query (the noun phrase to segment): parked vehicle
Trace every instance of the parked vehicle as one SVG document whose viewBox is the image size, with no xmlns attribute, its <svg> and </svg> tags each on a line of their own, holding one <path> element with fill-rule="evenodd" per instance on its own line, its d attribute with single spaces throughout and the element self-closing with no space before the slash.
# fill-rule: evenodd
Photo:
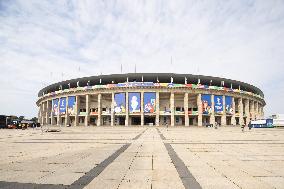
<svg viewBox="0 0 284 189">
<path fill-rule="evenodd" d="M 14 120 L 13 119 L 9 120 L 9 122 L 7 124 L 7 128 L 10 129 L 18 129 L 19 127 L 19 125 L 20 121 L 16 119 Z"/>
<path fill-rule="evenodd" d="M 261 119 L 263 120 L 258 120 L 252 121 L 249 123 L 251 127 L 256 128 L 271 128 L 275 127 L 273 125 L 273 119 Z"/>
<path fill-rule="evenodd" d="M 0 129 L 3 128 L 7 128 L 7 116 L 3 115 L 0 115 Z"/>
</svg>

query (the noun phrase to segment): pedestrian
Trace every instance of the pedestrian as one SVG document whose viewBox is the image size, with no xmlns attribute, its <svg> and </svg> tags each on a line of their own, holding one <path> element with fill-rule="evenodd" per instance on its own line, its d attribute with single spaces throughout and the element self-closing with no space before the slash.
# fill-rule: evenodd
<svg viewBox="0 0 284 189">
<path fill-rule="evenodd" d="M 216 121 L 215 123 L 215 129 L 219 128 L 218 127 L 218 123 Z"/>
<path fill-rule="evenodd" d="M 252 127 L 251 120 L 248 125 L 249 130 L 251 130 Z"/>
<path fill-rule="evenodd" d="M 244 124 L 240 127 L 242 128 L 242 132 L 244 132 L 245 124 Z"/>
</svg>

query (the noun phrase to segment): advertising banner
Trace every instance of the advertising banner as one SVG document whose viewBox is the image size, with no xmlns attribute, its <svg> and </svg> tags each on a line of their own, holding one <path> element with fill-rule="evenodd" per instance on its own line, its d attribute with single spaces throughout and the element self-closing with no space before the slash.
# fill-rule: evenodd
<svg viewBox="0 0 284 189">
<path fill-rule="evenodd" d="M 222 114 L 223 112 L 223 96 L 219 95 L 215 95 L 214 98 L 214 112 L 217 114 Z"/>
<path fill-rule="evenodd" d="M 201 98 L 202 104 L 202 108 L 203 114 L 211 115 L 210 114 L 212 113 L 212 106 L 211 99 L 211 95 L 207 94 L 202 94 Z"/>
<path fill-rule="evenodd" d="M 59 105 L 60 103 L 59 107 L 59 111 L 60 115 L 65 115 L 66 113 L 66 97 L 62 97 L 61 99 L 60 97 L 60 101 Z"/>
<path fill-rule="evenodd" d="M 59 100 L 57 99 L 53 99 L 52 102 L 52 111 L 53 115 L 57 116 L 59 112 L 58 105 Z"/>
<path fill-rule="evenodd" d="M 145 92 L 144 95 L 144 112 L 147 113 L 154 113 L 156 110 L 156 93 L 154 92 Z"/>
<path fill-rule="evenodd" d="M 233 107 L 232 97 L 230 96 L 225 96 L 225 104 L 226 114 L 233 114 L 233 110 L 234 112 Z"/>
<path fill-rule="evenodd" d="M 114 96 L 114 112 L 117 113 L 125 113 L 126 111 L 126 106 L 125 93 L 115 93 Z"/>
<path fill-rule="evenodd" d="M 128 97 L 129 111 L 131 113 L 135 113 L 140 112 L 141 104 L 141 102 L 140 93 L 128 93 Z"/>
<path fill-rule="evenodd" d="M 69 96 L 68 99 L 68 114 L 71 115 L 75 115 L 75 109 L 76 97 L 74 96 Z"/>
</svg>

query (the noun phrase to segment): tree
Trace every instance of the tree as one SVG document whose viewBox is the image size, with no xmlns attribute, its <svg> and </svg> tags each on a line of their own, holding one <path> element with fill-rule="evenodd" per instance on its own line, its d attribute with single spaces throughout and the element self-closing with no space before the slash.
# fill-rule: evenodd
<svg viewBox="0 0 284 189">
<path fill-rule="evenodd" d="M 26 117 L 23 116 L 19 116 L 19 121 L 21 121 Z"/>
<path fill-rule="evenodd" d="M 38 122 L 38 118 L 36 117 L 34 117 L 30 120 L 36 123 Z"/>
</svg>

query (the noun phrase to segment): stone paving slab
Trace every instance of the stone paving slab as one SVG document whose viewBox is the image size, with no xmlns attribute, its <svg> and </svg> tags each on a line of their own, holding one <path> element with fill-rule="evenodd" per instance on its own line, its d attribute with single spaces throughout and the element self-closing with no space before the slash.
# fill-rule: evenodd
<svg viewBox="0 0 284 189">
<path fill-rule="evenodd" d="M 54 133 L 43 132 L 39 129 L 19 130 L 0 130 L 0 188 L 52 188 L 56 189 L 67 188 L 112 188 L 116 189 L 127 188 L 140 188 L 155 189 L 164 188 L 194 188 L 194 182 L 198 183 L 203 188 L 284 188 L 284 129 L 254 129 L 242 133 L 239 127 L 221 127 L 217 129 L 198 127 L 134 127 L 74 127 L 68 128 L 62 127 L 60 132 Z M 123 150 L 119 151 L 123 146 Z"/>
</svg>

